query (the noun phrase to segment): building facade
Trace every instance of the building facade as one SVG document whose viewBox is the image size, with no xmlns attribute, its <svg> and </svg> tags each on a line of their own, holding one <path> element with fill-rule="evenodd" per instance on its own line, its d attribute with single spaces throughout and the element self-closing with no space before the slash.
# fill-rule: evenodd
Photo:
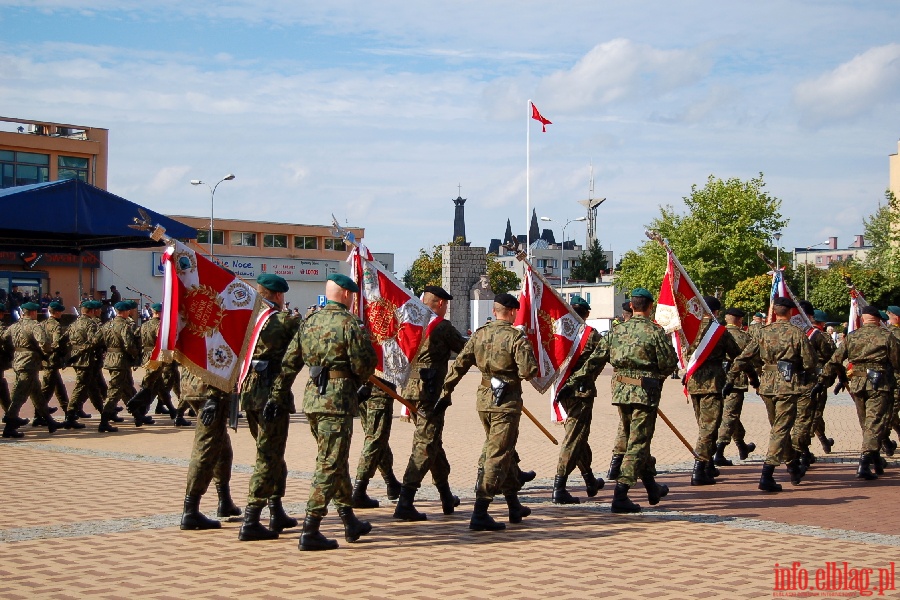
<svg viewBox="0 0 900 600">
<path fill-rule="evenodd" d="M 823 248 L 794 248 L 794 269 L 813 267 L 827 269 L 832 262 L 844 261 L 853 259 L 860 262 L 864 261 L 872 245 L 866 245 L 864 235 L 856 235 L 853 243 L 845 248 L 838 248 L 838 237 L 829 237 L 827 245 Z"/>
</svg>

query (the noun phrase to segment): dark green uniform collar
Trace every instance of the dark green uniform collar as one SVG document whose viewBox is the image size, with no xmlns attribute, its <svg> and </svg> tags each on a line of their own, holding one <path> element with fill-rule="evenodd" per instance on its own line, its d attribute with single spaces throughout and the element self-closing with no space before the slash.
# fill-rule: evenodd
<svg viewBox="0 0 900 600">
<path fill-rule="evenodd" d="M 335 301 L 331 300 L 327 300 L 326 302 L 326 306 L 329 305 L 336 305 L 346 310 L 349 310 L 347 306 L 342 303 Z"/>
</svg>

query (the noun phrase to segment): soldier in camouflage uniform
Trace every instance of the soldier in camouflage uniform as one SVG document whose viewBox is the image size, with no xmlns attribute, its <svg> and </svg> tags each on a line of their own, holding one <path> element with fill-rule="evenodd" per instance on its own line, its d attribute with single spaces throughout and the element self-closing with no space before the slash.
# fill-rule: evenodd
<svg viewBox="0 0 900 600">
<path fill-rule="evenodd" d="M 3 336 L 11 341 L 14 350 L 13 367 L 16 378 L 11 397 L 11 403 L 6 415 L 6 422 L 2 436 L 17 438 L 24 435 L 16 430 L 21 424 L 19 418 L 19 411 L 27 399 L 31 398 L 37 417 L 43 418 L 51 434 L 62 424 L 53 419 L 46 406 L 40 393 L 40 385 L 39 376 L 44 359 L 50 351 L 50 343 L 43 329 L 36 319 L 41 305 L 31 302 L 20 305 L 23 312 L 22 318 L 7 329 Z"/>
<path fill-rule="evenodd" d="M 423 302 L 442 319 L 426 338 L 412 364 L 410 377 L 403 391 L 404 397 L 415 403 L 416 413 L 412 418 L 416 428 L 413 438 L 413 446 L 403 479 L 403 483 L 394 518 L 410 521 L 426 520 L 428 516 L 417 511 L 413 504 L 416 493 L 427 473 L 431 471 L 432 481 L 439 493 L 444 514 L 451 515 L 459 504 L 459 498 L 453 494 L 449 484 L 450 465 L 442 445 L 445 411 L 433 409 L 441 393 L 441 386 L 446 376 L 451 353 L 459 353 L 467 341 L 445 317 L 453 296 L 438 286 L 426 286 L 423 295 Z"/>
<path fill-rule="evenodd" d="M 756 449 L 755 443 L 746 444 L 745 439 L 746 431 L 740 420 L 745 393 L 749 389 L 746 375 L 742 373 L 735 380 L 731 392 L 724 399 L 722 421 L 719 429 L 715 455 L 713 459 L 714 466 L 733 466 L 733 462 L 725 457 L 724 453 L 725 449 L 733 439 L 738 449 L 740 460 L 746 460 L 751 452 Z M 740 308 L 730 308 L 725 311 L 726 331 L 725 335 L 731 335 L 741 352 L 745 348 L 751 339 L 751 335 L 742 329 L 742 321 L 745 314 Z M 730 361 L 725 363 L 725 370 L 730 369 Z"/>
<path fill-rule="evenodd" d="M 826 378 L 832 376 L 850 377 L 847 387 L 856 405 L 858 417 L 862 431 L 862 451 L 856 477 L 868 480 L 877 479 L 877 475 L 884 472 L 884 460 L 879 453 L 885 429 L 888 425 L 889 411 L 893 401 L 893 389 L 895 385 L 895 374 L 900 372 L 900 340 L 888 330 L 881 327 L 879 311 L 871 305 L 861 309 L 862 326 L 848 335 L 832 356 L 820 378 L 819 386 L 827 385 Z M 852 372 L 848 373 L 843 364 L 846 360 L 852 364 Z"/>
<path fill-rule="evenodd" d="M 755 338 L 765 325 L 766 315 L 761 312 L 756 312 L 753 316 L 752 321 L 748 327 L 748 332 L 751 337 Z"/>
<path fill-rule="evenodd" d="M 443 382 L 443 393 L 434 411 L 446 410 L 451 394 L 460 380 L 474 364 L 481 371 L 482 381 L 477 391 L 476 402 L 478 413 L 486 434 L 486 438 L 480 459 L 476 484 L 476 500 L 469 528 L 478 531 L 492 531 L 505 529 L 505 524 L 496 522 L 487 512 L 495 494 L 502 491 L 507 502 L 509 523 L 518 523 L 532 511 L 520 504 L 518 497 L 519 481 L 515 458 L 515 449 L 522 410 L 522 381 L 531 379 L 538 374 L 538 366 L 531 346 L 523 332 L 512 326 L 520 303 L 511 294 L 503 293 L 495 296 L 493 308 L 494 320 L 477 329 L 458 355 Z"/>
<path fill-rule="evenodd" d="M 241 408 L 245 413 L 250 431 L 256 442 L 256 461 L 250 481 L 247 505 L 244 511 L 244 520 L 239 533 L 239 541 L 250 541 L 276 539 L 281 531 L 296 527 L 299 522 L 285 513 L 282 501 L 286 491 L 287 469 L 285 453 L 291 414 L 295 412 L 292 401 L 286 410 L 271 412 L 264 411 L 274 381 L 280 372 L 282 360 L 289 345 L 300 327 L 300 321 L 283 310 L 284 294 L 290 287 L 282 277 L 272 274 L 262 274 L 257 279 L 257 292 L 277 310 L 266 321 L 253 350 L 251 368 L 240 390 Z M 270 516 L 268 529 L 260 523 L 260 512 L 268 504 Z"/>
<path fill-rule="evenodd" d="M 127 408 L 134 418 L 136 428 L 146 424 L 153 424 L 153 418 L 146 415 L 148 408 L 155 398 L 159 400 L 157 414 L 168 414 L 174 421 L 176 417 L 176 410 L 165 387 L 163 379 L 166 367 L 173 363 L 163 363 L 151 365 L 149 361 L 159 336 L 161 304 L 157 302 L 151 306 L 152 316 L 139 327 L 139 336 L 142 351 L 141 362 L 145 369 L 145 374 L 141 381 L 140 388 L 137 392 L 127 403 Z M 165 406 L 165 412 L 158 408 Z"/>
<path fill-rule="evenodd" d="M 800 396 L 798 403 L 796 420 L 791 435 L 793 449 L 800 457 L 801 465 L 808 469 L 811 464 L 815 462 L 815 457 L 809 450 L 817 407 L 820 403 L 824 405 L 827 394 L 827 386 L 815 386 Z M 820 374 L 836 348 L 831 338 L 818 328 L 814 327 L 806 333 L 816 354 L 816 373 Z M 804 300 L 799 302 L 800 309 L 808 315 L 811 321 L 815 321 L 815 310 L 810 302 Z"/>
<path fill-rule="evenodd" d="M 697 456 L 691 476 L 691 486 L 698 486 L 715 484 L 715 477 L 718 473 L 712 460 L 715 450 L 716 435 L 722 420 L 723 400 L 722 389 L 724 388 L 726 376 L 724 366 L 725 360 L 734 359 L 741 353 L 741 349 L 731 335 L 726 332 L 718 340 L 705 359 L 696 369 L 686 384 L 693 406 L 698 426 L 698 436 L 694 451 Z M 713 314 L 713 318 L 717 318 L 721 305 L 718 299 L 711 296 L 703 297 Z M 704 316 L 704 323 L 706 327 L 714 325 Z"/>
<path fill-rule="evenodd" d="M 69 354 L 69 341 L 66 331 L 67 327 L 61 320 L 65 307 L 62 303 L 54 301 L 48 305 L 50 317 L 41 324 L 50 342 L 50 351 L 44 362 L 44 368 L 41 386 L 41 394 L 44 406 L 48 407 L 50 399 L 55 394 L 65 419 L 62 424 L 65 428 L 84 429 L 85 425 L 77 422 L 78 415 L 70 410 L 68 393 L 60 373 L 61 369 L 65 368 Z"/>
<path fill-rule="evenodd" d="M 668 487 L 655 482 L 655 464 L 650 449 L 663 384 L 676 367 L 678 359 L 669 337 L 649 317 L 653 304 L 653 295 L 645 288 L 635 288 L 631 294 L 631 305 L 635 315 L 625 323 L 613 328 L 601 341 L 585 363 L 572 377 L 578 380 L 592 374 L 599 374 L 608 362 L 617 370 L 612 380 L 612 403 L 617 406 L 627 442 L 610 510 L 615 513 L 640 512 L 640 506 L 628 499 L 628 491 L 640 479 L 644 483 L 650 504 L 655 505 L 668 494 Z"/>
<path fill-rule="evenodd" d="M 127 301 L 121 301 L 115 304 L 116 317 L 100 328 L 100 344 L 105 350 L 103 366 L 110 374 L 110 379 L 106 399 L 101 416 L 101 421 L 98 428 L 98 432 L 115 432 L 119 429 L 109 423 L 116 417 L 118 401 L 127 401 L 135 395 L 132 370 L 141 361 L 140 343 L 128 318 L 133 305 Z"/>
<path fill-rule="evenodd" d="M 2 420 L 5 425 L 7 420 L 6 416 L 10 408 L 11 400 L 8 383 L 5 376 L 5 371 L 12 368 L 14 349 L 11 339 L 6 334 L 8 327 L 3 321 L 5 319 L 7 312 L 5 304 L 0 303 L 0 408 L 2 408 L 4 415 Z M 18 419 L 19 424 L 23 425 L 27 423 L 27 419 Z"/>
<path fill-rule="evenodd" d="M 890 433 L 892 428 L 900 438 L 900 385 L 895 385 L 893 401 L 888 422 L 885 427 L 885 432 L 883 437 L 882 448 L 888 456 L 893 456 L 898 444 L 890 439 Z M 900 340 L 900 307 L 892 305 L 887 308 L 889 320 L 889 330 Z"/>
<path fill-rule="evenodd" d="M 102 412 L 102 405 L 104 394 L 101 390 L 98 380 L 98 346 L 100 342 L 99 325 L 99 316 L 103 306 L 101 302 L 96 300 L 86 300 L 81 303 L 82 310 L 75 322 L 70 325 L 67 331 L 71 353 L 70 363 L 75 372 L 75 383 L 70 400 L 70 407 L 80 419 L 92 417 L 83 411 L 85 401 L 89 399 L 97 410 Z"/>
<path fill-rule="evenodd" d="M 588 377 L 576 382 L 570 377 L 566 383 L 559 391 L 557 399 L 567 415 L 564 423 L 565 435 L 561 444 L 559 457 L 552 496 L 552 502 L 559 504 L 579 504 L 579 499 L 572 496 L 566 489 L 567 478 L 577 465 L 584 480 L 588 496 L 593 497 L 603 488 L 605 481 L 594 476 L 591 465 L 592 459 L 592 451 L 588 442 L 590 432 L 594 402 L 597 392 L 595 382 L 597 377 Z M 578 372 L 601 341 L 601 335 L 592 328 L 587 334 L 588 338 L 578 359 L 571 367 L 570 372 Z M 573 310 L 583 319 L 587 319 L 591 310 L 590 306 L 581 296 L 574 296 L 571 302 Z"/>
<path fill-rule="evenodd" d="M 221 523 L 202 514 L 199 509 L 200 499 L 207 491 L 211 481 L 215 481 L 217 490 L 229 490 L 233 458 L 233 451 L 227 428 L 230 411 L 231 394 L 206 383 L 182 365 L 180 370 L 183 399 L 199 413 L 188 471 L 183 513 L 180 528 L 186 530 L 221 529 Z M 229 496 L 224 497 L 219 493 L 219 516 L 233 516 L 232 508 L 241 514 Z"/>
<path fill-rule="evenodd" d="M 628 437 L 625 431 L 621 418 L 620 417 L 617 427 L 617 431 L 615 440 L 609 469 L 607 475 L 607 480 L 614 481 L 618 479 L 620 472 L 621 466 L 627 446 Z M 629 320 L 633 315 L 630 301 L 627 301 L 622 304 L 622 314 L 623 316 L 621 320 L 614 319 L 612 323 L 613 328 L 618 325 Z M 673 373 L 673 378 L 677 378 L 677 367 Z M 594 375 L 594 381 L 601 371 L 597 371 Z M 651 459 L 655 465 L 655 459 Z"/>
<path fill-rule="evenodd" d="M 796 415 L 798 397 L 815 381 L 815 353 L 804 332 L 790 322 L 791 309 L 796 305 L 788 298 L 780 297 L 775 299 L 773 308 L 776 320 L 762 329 L 756 338 L 752 339 L 732 365 L 724 394 L 728 394 L 740 371 L 744 371 L 765 403 L 771 428 L 766 460 L 762 469 L 759 490 L 778 493 L 783 488 L 774 479 L 773 474 L 776 467 L 783 462 L 787 463 L 792 485 L 798 485 L 805 472 L 791 445 L 790 434 Z M 757 377 L 757 370 L 761 366 L 763 376 Z"/>
<path fill-rule="evenodd" d="M 326 306 L 308 317 L 291 342 L 283 359 L 281 372 L 273 385 L 272 392 L 263 410 L 276 415 L 290 410 L 291 402 L 290 388 L 299 370 L 307 363 L 310 367 L 310 377 L 304 391 L 303 409 L 318 447 L 318 455 L 299 546 L 301 550 L 325 550 L 337 548 L 337 542 L 325 538 L 319 531 L 321 520 L 326 515 L 329 502 L 333 500 L 344 525 L 345 539 L 350 543 L 371 532 L 371 524 L 356 519 L 352 507 L 352 489 L 349 473 L 349 451 L 353 428 L 353 418 L 357 413 L 359 387 L 374 374 L 377 358 L 369 335 L 360 322 L 348 309 L 359 288 L 348 276 L 332 273 L 325 284 Z"/>
<path fill-rule="evenodd" d="M 386 484 L 389 499 L 395 499 L 399 496 L 401 484 L 396 478 L 393 469 L 393 454 L 389 443 L 393 414 L 393 397 L 370 381 L 359 389 L 359 417 L 365 437 L 358 462 L 356 478 L 352 493 L 353 508 L 365 509 L 378 508 L 379 502 L 367 495 L 367 487 L 376 470 L 380 472 Z M 396 385 L 379 377 L 379 382 L 396 392 Z"/>
</svg>

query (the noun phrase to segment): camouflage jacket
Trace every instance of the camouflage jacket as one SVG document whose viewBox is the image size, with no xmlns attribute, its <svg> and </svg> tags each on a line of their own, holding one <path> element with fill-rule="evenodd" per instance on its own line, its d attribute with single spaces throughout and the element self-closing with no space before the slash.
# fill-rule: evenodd
<svg viewBox="0 0 900 600">
<path fill-rule="evenodd" d="M 877 385 L 878 390 L 885 390 L 894 386 L 894 374 L 900 371 L 900 340 L 888 330 L 876 324 L 866 324 L 847 335 L 844 341 L 836 350 L 824 369 L 823 378 L 843 374 L 847 372 L 843 364 L 846 359 L 852 366 L 848 387 L 848 391 L 853 394 L 863 391 L 876 391 L 875 383 L 870 380 L 869 371 L 883 374 Z"/>
<path fill-rule="evenodd" d="M 268 318 L 253 350 L 251 367 L 240 391 L 241 405 L 243 410 L 261 410 L 268 399 L 272 384 L 280 372 L 283 358 L 290 343 L 297 333 L 301 323 L 300 319 L 289 316 L 287 312 L 279 311 Z M 295 412 L 292 400 L 290 404 L 290 412 Z"/>
<path fill-rule="evenodd" d="M 180 366 L 179 371 L 181 391 L 181 397 L 186 401 L 197 403 L 206 401 L 213 398 L 221 402 L 225 402 L 230 398 L 230 394 L 220 389 L 206 383 L 192 372 L 183 366 Z M 220 406 L 218 410 L 226 410 L 227 406 Z"/>
<path fill-rule="evenodd" d="M 752 339 L 732 365 L 727 379 L 733 382 L 742 370 L 747 373 L 758 371 L 761 367 L 759 395 L 788 395 L 801 394 L 811 386 L 815 379 L 815 369 L 816 359 L 815 352 L 805 333 L 798 327 L 785 320 L 771 323 L 762 328 L 757 338 Z M 779 361 L 793 370 L 790 379 L 786 381 L 778 366 Z"/>
<path fill-rule="evenodd" d="M 816 363 L 817 371 L 820 372 L 823 370 L 825 365 L 830 359 L 836 349 L 836 345 L 829 335 L 815 327 L 811 336 L 807 336 L 811 343 L 816 354 Z"/>
<path fill-rule="evenodd" d="M 477 391 L 477 410 L 488 412 L 521 412 L 522 402 L 522 380 L 529 380 L 538 374 L 538 365 L 529 341 L 521 330 L 512 326 L 508 321 L 498 319 L 490 322 L 477 329 L 458 355 L 443 382 L 443 394 L 450 394 L 471 366 L 475 365 L 482 373 L 482 382 Z M 496 378 L 507 384 L 500 399 L 500 406 L 496 406 L 492 388 L 489 382 L 490 378 Z"/>
<path fill-rule="evenodd" d="M 751 334 L 747 331 L 745 331 L 735 325 L 728 324 L 726 327 L 726 335 L 730 335 L 734 340 L 741 352 L 744 350 L 751 340 Z M 746 374 L 743 371 L 734 378 L 734 390 L 739 391 L 747 391 L 749 386 Z M 730 369 L 732 361 L 728 361 L 723 366 L 726 373 Z"/>
<path fill-rule="evenodd" d="M 128 369 L 139 364 L 141 355 L 139 338 L 135 336 L 132 325 L 127 319 L 117 315 L 115 318 L 103 325 L 100 329 L 101 344 L 105 349 L 103 368 L 110 370 Z"/>
<path fill-rule="evenodd" d="M 732 360 L 738 357 L 742 350 L 733 337 L 726 329 L 702 364 L 700 364 L 688 380 L 687 387 L 689 394 L 719 394 L 725 385 L 726 371 L 724 363 L 728 360 Z"/>
<path fill-rule="evenodd" d="M 8 327 L 4 324 L 0 322 L 0 373 L 13 367 L 14 348 L 11 339 L 7 334 Z"/>
<path fill-rule="evenodd" d="M 571 374 L 564 387 L 560 390 L 559 397 L 584 399 L 597 397 L 596 381 L 599 371 L 595 373 L 588 373 L 581 370 L 601 342 L 604 335 L 591 328 L 586 342 L 579 357 L 569 370 Z M 578 379 L 574 378 L 574 373 L 582 373 Z"/>
<path fill-rule="evenodd" d="M 44 362 L 43 367 L 46 369 L 54 368 L 59 369 L 65 367 L 68 359 L 69 351 L 69 339 L 67 333 L 67 327 L 58 319 L 51 317 L 41 323 L 50 343 L 50 352 Z"/>
<path fill-rule="evenodd" d="M 312 314 L 304 321 L 291 341 L 282 361 L 281 371 L 272 387 L 271 396 L 285 406 L 289 406 L 291 386 L 298 372 L 304 365 L 329 367 L 331 374 L 323 395 L 319 395 L 316 383 L 311 376 L 304 390 L 303 410 L 307 413 L 340 414 L 357 416 L 358 411 L 357 389 L 373 375 L 377 364 L 377 357 L 369 335 L 360 322 L 343 304 L 329 301 L 324 308 Z"/>
<path fill-rule="evenodd" d="M 24 316 L 7 329 L 5 334 L 11 342 L 14 349 L 13 366 L 14 371 L 41 371 L 45 357 L 50 353 L 50 341 L 41 325 L 35 320 Z"/>
<path fill-rule="evenodd" d="M 97 353 L 97 347 L 100 341 L 99 324 L 97 320 L 85 315 L 81 315 L 67 329 L 71 353 L 71 365 L 77 368 L 86 368 L 96 363 Z"/>
<path fill-rule="evenodd" d="M 752 322 L 748 327 L 748 333 L 752 339 L 757 338 L 759 334 L 765 326 L 765 323 L 760 323 Z"/>
<path fill-rule="evenodd" d="M 442 384 L 447 374 L 451 354 L 460 352 L 466 344 L 466 340 L 446 318 L 438 323 L 424 341 L 411 366 L 410 381 L 404 389 L 404 396 L 411 401 L 424 401 L 434 403 L 439 397 Z M 428 377 L 422 377 L 421 369 L 432 369 L 432 373 L 428 373 Z M 429 377 L 431 382 L 431 394 L 427 393 L 430 387 L 424 383 Z M 424 385 L 418 385 L 417 380 L 421 381 Z"/>
<path fill-rule="evenodd" d="M 146 364 L 151 354 L 155 347 L 159 333 L 160 319 L 157 317 L 153 317 L 141 325 L 139 335 L 141 344 L 142 356 L 141 358 L 142 364 Z"/>
</svg>

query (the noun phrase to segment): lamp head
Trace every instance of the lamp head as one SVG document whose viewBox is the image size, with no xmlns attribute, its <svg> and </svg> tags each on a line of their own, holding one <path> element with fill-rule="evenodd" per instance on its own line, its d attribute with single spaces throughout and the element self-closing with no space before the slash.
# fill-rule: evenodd
<svg viewBox="0 0 900 600">
<path fill-rule="evenodd" d="M 233 174 L 227 174 L 223 179 L 223 181 L 229 181 L 235 179 L 235 175 Z"/>
<path fill-rule="evenodd" d="M 202 180 L 196 179 L 192 179 L 194 180 L 190 180 L 191 185 L 199 185 L 203 183 Z"/>
<path fill-rule="evenodd" d="M 583 217 L 579 217 L 572 220 L 575 221 L 580 221 L 578 222 L 586 221 L 587 219 L 586 217 L 582 216 Z"/>
<path fill-rule="evenodd" d="M 540 219 L 542 221 L 552 221 L 552 218 L 542 216 Z"/>
</svg>

